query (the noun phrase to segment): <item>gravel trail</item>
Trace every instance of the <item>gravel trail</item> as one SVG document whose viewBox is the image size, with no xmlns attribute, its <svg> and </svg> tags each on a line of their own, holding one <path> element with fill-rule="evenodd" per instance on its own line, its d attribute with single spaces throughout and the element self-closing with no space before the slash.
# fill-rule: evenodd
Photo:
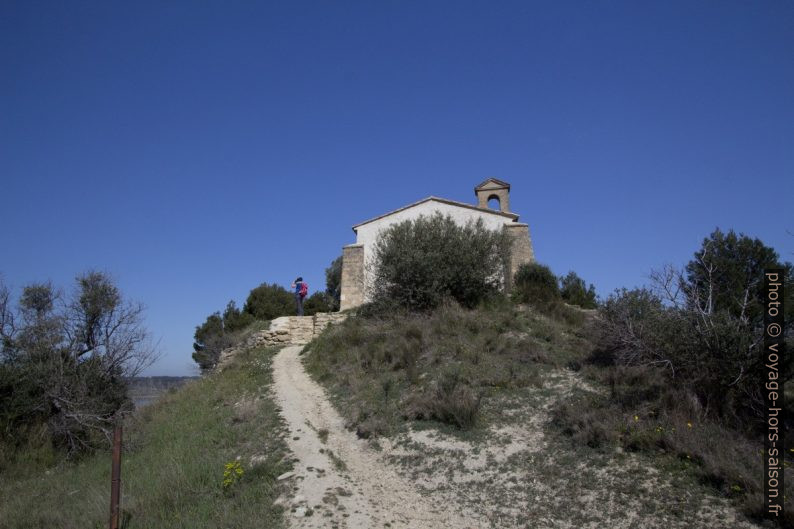
<svg viewBox="0 0 794 529">
<path fill-rule="evenodd" d="M 488 525 L 460 511 L 460 506 L 453 506 L 421 495 L 413 483 L 396 473 L 369 444 L 345 429 L 343 420 L 329 402 L 322 388 L 307 375 L 298 356 L 303 346 L 289 346 L 278 352 L 273 361 L 275 395 L 290 432 L 289 445 L 296 460 L 294 474 L 283 479 L 292 481 L 292 495 L 286 499 L 290 527 L 297 528 L 378 528 L 382 527 L 427 529 L 432 528 L 466 529 Z"/>
</svg>

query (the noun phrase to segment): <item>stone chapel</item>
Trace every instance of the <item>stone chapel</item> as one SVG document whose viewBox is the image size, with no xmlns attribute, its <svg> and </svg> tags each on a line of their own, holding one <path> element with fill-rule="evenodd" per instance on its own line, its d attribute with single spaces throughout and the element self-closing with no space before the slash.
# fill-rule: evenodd
<svg viewBox="0 0 794 529">
<path fill-rule="evenodd" d="M 370 284 L 367 264 L 372 256 L 372 248 L 381 231 L 393 224 L 439 213 L 450 216 L 456 223 L 463 225 L 469 221 L 482 220 L 486 228 L 493 230 L 506 230 L 512 242 L 510 269 L 510 280 L 514 276 L 519 266 L 534 261 L 534 254 L 528 224 L 518 222 L 519 215 L 510 211 L 509 193 L 511 184 L 493 178 L 489 178 L 474 188 L 477 204 L 470 204 L 431 196 L 369 220 L 359 223 L 352 228 L 356 235 L 356 243 L 343 247 L 343 256 L 340 310 L 350 309 L 369 301 L 368 285 Z M 491 209 L 488 204 L 494 199 L 498 208 Z"/>
</svg>

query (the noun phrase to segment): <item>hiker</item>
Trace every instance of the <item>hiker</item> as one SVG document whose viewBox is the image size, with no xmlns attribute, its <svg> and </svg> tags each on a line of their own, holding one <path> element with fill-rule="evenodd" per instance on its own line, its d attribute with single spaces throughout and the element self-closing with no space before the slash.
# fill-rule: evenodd
<svg viewBox="0 0 794 529">
<path fill-rule="evenodd" d="M 304 282 L 302 277 L 298 277 L 290 286 L 295 289 L 295 294 L 297 309 L 297 316 L 303 316 L 303 301 L 306 296 L 308 292 L 308 285 Z"/>
</svg>

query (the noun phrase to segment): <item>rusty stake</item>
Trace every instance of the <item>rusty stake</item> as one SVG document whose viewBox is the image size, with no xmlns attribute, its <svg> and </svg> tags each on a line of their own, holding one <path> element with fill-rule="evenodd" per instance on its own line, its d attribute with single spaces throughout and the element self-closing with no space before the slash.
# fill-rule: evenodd
<svg viewBox="0 0 794 529">
<path fill-rule="evenodd" d="M 121 471 L 122 425 L 117 423 L 114 430 L 114 437 L 112 457 L 111 495 L 110 518 L 110 529 L 119 529 L 120 499 Z"/>
</svg>

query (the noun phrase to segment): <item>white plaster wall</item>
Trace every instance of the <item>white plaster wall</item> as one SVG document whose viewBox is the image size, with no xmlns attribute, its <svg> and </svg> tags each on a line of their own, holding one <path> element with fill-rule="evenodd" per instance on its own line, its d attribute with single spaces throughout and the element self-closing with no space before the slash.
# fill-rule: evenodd
<svg viewBox="0 0 794 529">
<path fill-rule="evenodd" d="M 370 290 L 371 276 L 370 272 L 373 246 L 381 232 L 393 224 L 409 220 L 414 220 L 421 216 L 431 216 L 438 212 L 444 215 L 448 215 L 454 220 L 456 224 L 463 225 L 470 221 L 475 221 L 480 217 L 483 221 L 485 228 L 491 230 L 501 230 L 504 224 L 514 222 L 510 218 L 500 215 L 453 205 L 433 200 L 430 200 L 358 227 L 356 243 L 364 245 L 364 258 L 365 268 L 364 273 L 365 301 L 370 300 Z"/>
</svg>

